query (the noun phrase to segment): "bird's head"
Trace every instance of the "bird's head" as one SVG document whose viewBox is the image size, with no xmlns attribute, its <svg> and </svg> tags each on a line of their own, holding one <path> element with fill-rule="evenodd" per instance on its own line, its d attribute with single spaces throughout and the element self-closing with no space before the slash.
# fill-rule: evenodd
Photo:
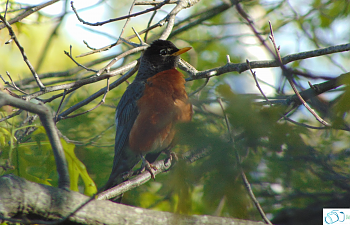
<svg viewBox="0 0 350 225">
<path fill-rule="evenodd" d="M 177 60 L 179 59 L 179 55 L 184 53 L 191 49 L 191 47 L 181 48 L 183 49 L 178 49 L 172 42 L 165 40 L 156 40 L 146 49 L 142 57 L 139 70 L 140 78 L 148 78 L 162 71 L 170 69 L 175 68 Z"/>
</svg>

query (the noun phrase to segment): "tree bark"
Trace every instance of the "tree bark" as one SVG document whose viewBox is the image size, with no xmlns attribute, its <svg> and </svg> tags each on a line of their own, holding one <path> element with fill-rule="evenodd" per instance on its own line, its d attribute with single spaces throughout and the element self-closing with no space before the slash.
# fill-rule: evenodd
<svg viewBox="0 0 350 225">
<path fill-rule="evenodd" d="M 3 219 L 19 219 L 25 222 L 52 221 L 64 218 L 90 199 L 88 197 L 76 192 L 66 190 L 40 184 L 34 183 L 13 175 L 5 175 L 0 178 L 0 213 Z M 260 225 L 265 224 L 261 222 L 248 221 L 229 218 L 201 215 L 195 215 L 191 216 L 151 210 L 128 206 L 111 202 L 106 200 L 93 200 L 72 215 L 63 223 L 86 224 L 155 224 L 217 224 Z"/>
</svg>

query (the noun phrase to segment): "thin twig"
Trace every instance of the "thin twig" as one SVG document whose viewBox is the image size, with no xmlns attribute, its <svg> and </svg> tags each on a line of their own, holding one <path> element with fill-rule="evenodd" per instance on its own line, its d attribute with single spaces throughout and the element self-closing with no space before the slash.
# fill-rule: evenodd
<svg viewBox="0 0 350 225">
<path fill-rule="evenodd" d="M 187 0 L 179 0 L 176 5 L 167 16 L 166 18 L 167 22 L 166 28 L 163 31 L 159 38 L 160 39 L 164 40 L 168 39 L 169 36 L 175 24 L 175 18 L 177 14 L 187 6 L 188 5 L 184 2 Z"/>
<path fill-rule="evenodd" d="M 256 76 L 256 72 L 251 69 L 250 67 L 250 63 L 248 59 L 246 60 L 251 73 L 252 74 L 255 81 L 256 85 L 258 88 L 261 94 L 269 105 L 272 106 L 273 106 L 273 104 L 267 97 L 260 86 Z M 281 114 L 281 120 L 283 117 L 283 119 L 288 121 L 296 125 L 304 127 L 311 129 L 328 129 L 331 127 L 317 127 L 309 125 L 302 123 L 297 122 L 291 119 L 285 115 Z M 340 128 L 340 129 L 347 130 L 349 129 L 344 128 Z M 288 114 L 287 112 L 286 114 Z M 285 103 L 285 100 L 284 101 Z"/>
<path fill-rule="evenodd" d="M 57 120 L 59 120 L 62 118 L 67 116 L 71 113 L 85 105 L 89 103 L 98 97 L 106 92 L 107 87 L 101 89 L 84 100 L 72 106 L 68 109 L 63 112 L 58 116 Z M 109 87 L 110 90 L 118 86 L 131 76 L 137 71 L 138 68 L 139 67 L 134 65 L 130 70 L 117 80 L 112 83 Z"/>
<path fill-rule="evenodd" d="M 20 114 L 22 114 L 20 113 L 24 111 L 21 109 L 20 109 L 18 110 L 14 113 L 10 115 L 4 117 L 0 119 L 0 122 L 6 121 L 7 120 Z"/>
<path fill-rule="evenodd" d="M 110 69 L 116 62 L 125 57 L 131 54 L 139 52 L 147 48 L 148 45 L 144 45 L 146 46 L 141 46 L 134 48 L 133 48 L 129 50 L 124 52 L 116 57 L 112 60 L 111 61 L 108 65 L 101 69 L 95 74 L 98 76 L 100 76 L 105 70 L 108 73 Z"/>
<path fill-rule="evenodd" d="M 131 14 L 124 16 L 112 19 L 110 19 L 106 21 L 93 23 L 87 22 L 80 17 L 77 12 L 73 4 L 73 1 L 71 1 L 71 5 L 72 9 L 76 15 L 79 21 L 83 23 L 84 24 L 92 26 L 100 26 L 109 23 L 134 17 L 150 12 L 156 10 L 160 8 L 164 5 L 170 1 L 168 0 L 166 0 L 162 2 L 153 7 L 137 13 Z"/>
<path fill-rule="evenodd" d="M 240 156 L 237 150 L 238 149 L 234 149 L 235 155 L 236 156 L 237 164 L 239 167 L 241 174 L 242 179 L 248 193 L 251 199 L 255 205 L 260 214 L 263 219 L 267 224 L 272 225 L 271 221 L 266 217 L 266 215 L 257 199 L 256 198 L 253 192 L 250 184 L 246 176 L 242 166 Z M 224 108 L 221 98 L 217 98 L 217 100 L 219 104 L 224 115 L 226 126 L 227 128 L 230 141 L 230 143 L 234 144 L 234 139 L 232 136 L 231 126 L 230 125 L 229 120 L 225 111 Z"/>
<path fill-rule="evenodd" d="M 132 27 L 132 29 L 135 34 L 139 40 L 140 44 L 140 45 L 144 45 L 144 43 L 142 39 L 134 27 Z"/>
<path fill-rule="evenodd" d="M 194 91 L 188 95 L 190 97 L 201 91 L 205 86 L 206 88 L 206 86 L 208 83 L 210 79 L 211 78 L 206 78 L 206 79 L 203 85 L 202 85 Z"/>
<path fill-rule="evenodd" d="M 60 111 L 60 109 L 65 98 L 67 91 L 67 89 L 65 89 L 63 93 L 63 95 L 60 102 L 55 115 L 54 119 L 55 123 L 57 121 L 57 117 Z"/>
<path fill-rule="evenodd" d="M 302 97 L 299 92 L 296 88 L 293 82 L 292 77 L 286 69 L 283 69 L 284 66 L 283 66 L 280 54 L 279 49 L 276 45 L 272 26 L 270 21 L 269 20 L 270 32 L 271 32 L 270 37 L 269 37 L 272 42 L 273 45 L 277 56 L 277 58 L 282 66 L 281 67 L 284 73 L 285 72 L 287 76 L 287 78 L 293 90 L 298 97 L 302 103 L 315 118 L 322 124 L 326 126 L 330 126 L 330 124 L 329 124 L 318 115 L 305 101 Z"/>
<path fill-rule="evenodd" d="M 210 8 L 206 8 L 196 15 L 194 15 L 200 17 L 196 20 L 193 20 L 193 15 L 190 15 L 190 16 L 178 22 L 175 26 L 176 27 L 171 33 L 169 37 L 170 38 L 171 38 L 185 31 L 189 30 L 195 26 L 196 26 L 207 20 L 208 20 L 227 10 L 233 6 L 234 5 L 234 1 L 224 1 L 221 5 Z M 197 2 L 192 2 L 193 5 Z M 185 26 L 180 24 L 185 23 Z"/>
<path fill-rule="evenodd" d="M 270 53 L 275 59 L 278 65 L 282 70 L 285 75 L 286 75 L 289 82 L 294 91 L 297 95 L 302 103 L 315 117 L 319 122 L 326 126 L 331 126 L 314 112 L 306 103 L 302 98 L 299 93 L 291 79 L 291 76 L 282 59 L 279 52 L 278 48 L 275 43 L 271 23 L 270 24 L 270 28 L 271 34 L 270 38 L 273 44 L 276 54 L 269 48 L 265 41 L 261 36 L 254 26 L 252 21 L 251 21 L 246 13 L 242 8 L 239 3 L 237 5 L 236 3 L 236 8 L 239 14 L 247 21 L 249 26 L 255 35 L 261 43 Z"/>
<path fill-rule="evenodd" d="M 246 62 L 242 63 L 228 63 L 223 66 L 201 71 L 192 68 L 186 64 L 181 63 L 182 59 L 180 62 L 181 68 L 190 74 L 190 78 L 185 79 L 188 81 L 205 78 L 212 76 L 218 76 L 230 72 L 236 71 L 241 73 L 249 69 Z M 282 58 L 282 63 L 287 64 L 291 62 L 305 59 L 315 57 L 342 52 L 350 51 L 350 43 L 341 45 L 331 46 L 326 48 L 309 51 L 293 54 L 287 55 Z M 276 59 L 274 60 L 267 60 L 251 61 L 250 64 L 252 69 L 263 68 L 280 67 L 280 62 Z"/>
<path fill-rule="evenodd" d="M 51 72 L 40 74 L 39 77 L 42 80 L 52 78 L 60 78 L 57 80 L 61 80 L 60 77 L 68 77 L 78 73 L 79 72 L 83 70 L 85 70 L 81 67 L 78 66 L 67 70 L 55 72 Z M 84 64 L 85 67 L 90 67 L 101 63 L 112 59 L 116 56 L 112 55 L 109 55 L 109 56 L 102 57 L 94 60 L 90 62 Z M 27 78 L 20 79 L 16 84 L 17 86 L 22 87 L 34 81 L 35 81 L 33 77 L 29 77 Z"/>
<path fill-rule="evenodd" d="M 6 3 L 5 9 L 4 18 L 6 19 L 7 12 L 8 8 L 9 0 L 7 0 Z"/>
<path fill-rule="evenodd" d="M 126 22 L 125 22 L 121 31 L 119 37 L 117 41 L 109 45 L 99 49 L 94 48 L 90 47 L 86 41 L 83 41 L 86 46 L 90 49 L 93 50 L 92 52 L 84 53 L 80 55 L 76 56 L 79 57 L 81 57 L 104 51 L 106 51 L 121 43 L 122 43 L 122 37 L 124 33 L 125 29 L 131 18 L 127 18 Z M 128 14 L 130 15 L 134 7 L 136 0 L 134 0 L 129 10 L 129 12 Z M 83 27 L 86 29 L 89 29 L 87 28 Z M 95 30 L 92 32 L 96 32 Z"/>
<path fill-rule="evenodd" d="M 63 23 L 65 16 L 66 18 L 68 5 L 68 0 L 65 0 L 64 4 L 64 8 L 63 12 L 59 17 L 59 21 L 54 28 L 49 36 L 49 38 L 46 42 L 45 47 L 44 45 L 43 50 L 40 55 L 38 61 L 36 65 L 36 71 L 38 71 L 40 70 L 44 60 L 45 59 L 48 52 L 51 44 L 57 34 L 59 29 Z"/>
<path fill-rule="evenodd" d="M 85 79 L 70 83 L 47 87 L 45 91 L 41 91 L 35 92 L 26 96 L 27 99 L 31 99 L 40 96 L 49 92 L 58 91 L 58 90 L 71 89 L 66 93 L 69 93 L 85 85 L 109 78 L 125 72 L 129 70 L 137 64 L 136 60 L 126 65 L 101 76 L 95 76 Z M 58 97 L 62 96 L 62 94 L 58 94 L 60 95 L 50 97 L 50 100 L 44 100 L 43 102 L 45 103 L 49 101 L 51 101 Z"/>
<path fill-rule="evenodd" d="M 14 89 L 22 93 L 23 94 L 27 95 L 27 93 L 22 90 L 16 86 L 16 85 L 13 81 L 11 77 L 9 72 L 7 70 L 6 73 L 11 82 L 11 84 L 7 81 L 0 75 L 0 77 L 4 83 L 5 84 Z"/>
<path fill-rule="evenodd" d="M 137 5 L 156 5 L 161 3 L 164 1 L 138 1 L 134 4 Z M 169 2 L 165 4 L 175 4 L 179 1 L 177 0 L 172 0 L 168 1 Z"/>
<path fill-rule="evenodd" d="M 147 25 L 147 29 L 150 27 L 153 20 L 158 11 L 156 9 L 152 14 Z M 147 39 L 149 32 L 148 30 L 146 33 L 145 31 L 144 40 L 146 43 L 147 41 Z"/>
<path fill-rule="evenodd" d="M 327 126 L 317 127 L 313 126 L 303 123 L 298 122 L 293 120 L 286 116 L 281 117 L 285 120 L 286 120 L 296 125 L 301 126 L 306 128 L 320 130 L 330 129 L 332 128 Z M 338 129 L 345 130 L 350 130 L 345 128 L 344 129 L 340 128 Z"/>
<path fill-rule="evenodd" d="M 98 70 L 90 69 L 83 65 L 77 62 L 72 55 L 72 45 L 70 45 L 70 50 L 69 54 L 67 51 L 64 51 L 65 55 L 67 55 L 76 65 L 81 67 L 88 71 L 96 73 L 98 72 Z"/>
<path fill-rule="evenodd" d="M 3 22 L 7 28 L 9 32 L 10 37 L 14 40 L 22 55 L 25 62 L 30 70 L 40 89 L 44 91 L 45 87 L 40 80 L 37 73 L 36 74 L 35 70 L 29 61 L 24 50 L 24 49 L 19 42 L 11 26 L 1 14 L 0 13 L 0 18 Z"/>
<path fill-rule="evenodd" d="M 124 40 L 129 40 L 137 36 L 134 34 L 127 37 L 122 40 L 120 37 L 120 40 L 110 45 L 97 49 L 96 50 L 81 54 L 82 55 L 80 55 L 76 57 L 81 57 L 97 53 L 104 51 L 106 51 L 115 46 L 124 42 L 126 41 Z M 163 26 L 166 22 L 166 18 L 162 19 L 164 20 L 161 20 L 157 23 L 148 28 L 143 30 L 137 33 L 141 34 L 140 35 L 151 30 L 155 29 L 155 28 Z"/>
<path fill-rule="evenodd" d="M 14 23 L 18 22 L 36 12 L 37 12 L 43 8 L 44 8 L 53 4 L 61 0 L 52 0 L 47 2 L 46 2 L 42 4 L 35 6 L 31 6 L 26 8 L 25 11 L 14 18 L 8 21 L 8 22 L 10 25 Z M 5 25 L 7 24 L 0 24 L 0 30 L 7 26 Z"/>
<path fill-rule="evenodd" d="M 60 119 L 65 119 L 72 118 L 88 113 L 88 112 L 92 111 L 97 108 L 101 105 L 105 103 L 105 97 L 106 99 L 107 94 L 109 91 L 109 81 L 110 81 L 108 77 L 107 82 L 106 90 L 103 97 L 99 103 L 94 107 L 90 109 L 83 112 L 79 113 L 69 116 L 64 117 L 60 117 Z"/>
<path fill-rule="evenodd" d="M 262 94 L 266 101 L 267 102 L 271 105 L 269 106 L 272 106 L 272 104 L 267 97 L 260 86 L 258 81 L 256 75 L 255 71 L 252 70 L 250 64 L 249 60 L 247 58 L 246 60 L 247 64 L 251 73 L 252 74 L 257 87 L 259 90 L 261 94 Z"/>
</svg>

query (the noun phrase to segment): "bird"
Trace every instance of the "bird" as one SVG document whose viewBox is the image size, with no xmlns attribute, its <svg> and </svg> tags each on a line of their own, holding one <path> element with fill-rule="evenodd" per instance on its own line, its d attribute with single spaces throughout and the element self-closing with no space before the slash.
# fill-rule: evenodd
<svg viewBox="0 0 350 225">
<path fill-rule="evenodd" d="M 192 118 L 192 105 L 189 101 L 188 96 L 185 90 L 185 82 L 184 75 L 175 68 L 180 55 L 190 50 L 191 46 L 179 49 L 170 41 L 158 39 L 152 42 L 150 46 L 146 48 L 141 58 L 138 73 L 133 81 L 127 88 L 120 100 L 116 109 L 116 122 L 115 152 L 112 171 L 108 180 L 102 190 L 107 190 L 127 180 L 135 166 L 142 160 L 142 167 L 150 171 L 153 178 L 155 178 L 151 170 L 152 164 L 163 151 L 169 151 L 175 145 L 174 138 L 176 131 L 175 125 L 178 123 L 190 122 Z M 121 202 L 122 195 L 111 200 L 117 202 Z"/>
</svg>

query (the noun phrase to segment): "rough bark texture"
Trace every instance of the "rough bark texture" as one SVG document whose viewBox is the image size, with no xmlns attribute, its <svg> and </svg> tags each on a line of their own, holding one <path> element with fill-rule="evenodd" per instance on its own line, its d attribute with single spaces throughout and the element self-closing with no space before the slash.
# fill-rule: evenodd
<svg viewBox="0 0 350 225">
<path fill-rule="evenodd" d="M 76 192 L 66 190 L 30 182 L 22 178 L 11 175 L 7 175 L 0 178 L 0 213 L 3 218 L 11 218 L 24 219 L 24 221 L 33 220 L 57 220 L 63 218 L 68 215 L 90 198 Z M 114 203 L 110 201 L 102 200 L 93 200 L 68 219 L 71 223 L 92 224 L 163 224 L 221 224 L 252 225 L 265 224 L 261 222 L 247 221 L 229 218 L 217 217 L 204 215 L 198 216 L 191 216 L 179 215 L 167 212 L 162 212 L 139 208 Z"/>
</svg>

